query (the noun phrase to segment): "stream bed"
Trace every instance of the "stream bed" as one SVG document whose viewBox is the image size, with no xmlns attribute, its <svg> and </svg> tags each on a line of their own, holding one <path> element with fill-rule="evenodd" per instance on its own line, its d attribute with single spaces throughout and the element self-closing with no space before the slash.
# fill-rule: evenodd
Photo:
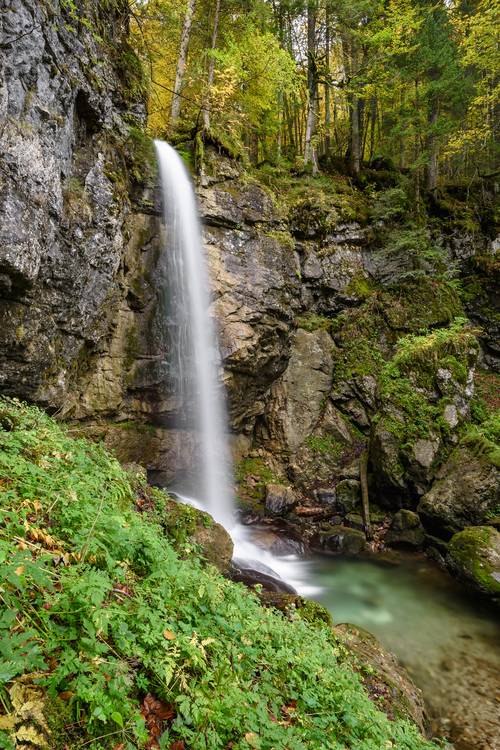
<svg viewBox="0 0 500 750">
<path fill-rule="evenodd" d="M 422 690 L 435 736 L 448 736 L 456 750 L 500 750 L 500 622 L 498 611 L 480 602 L 429 559 L 413 555 L 397 557 L 397 564 L 380 563 L 376 561 L 315 558 L 307 563 L 308 582 L 316 592 L 313 597 L 329 609 L 336 623 L 349 622 L 372 632 L 384 646 L 393 652 L 406 667 L 415 683 Z"/>
</svg>

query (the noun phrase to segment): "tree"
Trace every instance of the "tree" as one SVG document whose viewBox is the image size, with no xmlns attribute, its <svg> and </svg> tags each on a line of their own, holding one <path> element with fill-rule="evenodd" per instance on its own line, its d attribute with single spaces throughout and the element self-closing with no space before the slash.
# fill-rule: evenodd
<svg viewBox="0 0 500 750">
<path fill-rule="evenodd" d="M 196 4 L 196 0 L 188 0 L 181 37 L 179 53 L 177 62 L 175 80 L 171 108 L 171 113 L 170 128 L 174 127 L 180 115 L 181 105 L 182 102 L 181 95 L 182 86 L 186 67 L 187 56 L 193 18 Z"/>
</svg>

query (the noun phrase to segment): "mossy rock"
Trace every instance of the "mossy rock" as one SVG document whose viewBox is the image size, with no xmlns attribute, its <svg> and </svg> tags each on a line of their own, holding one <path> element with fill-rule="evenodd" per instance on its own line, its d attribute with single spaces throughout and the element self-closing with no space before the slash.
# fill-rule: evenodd
<svg viewBox="0 0 500 750">
<path fill-rule="evenodd" d="M 479 526 L 475 527 L 469 527 L 454 535 L 448 547 L 447 564 L 453 572 L 471 586 L 486 595 L 500 602 L 500 533 L 495 528 L 488 526 Z"/>
<path fill-rule="evenodd" d="M 361 531 L 348 527 L 340 525 L 333 525 L 322 531 L 313 539 L 312 546 L 328 554 L 350 557 L 354 557 L 364 552 L 366 548 L 366 540 L 365 536 Z"/>
<path fill-rule="evenodd" d="M 303 620 L 309 624 L 319 628 L 332 627 L 333 623 L 332 617 L 327 609 L 317 602 L 292 594 L 263 590 L 258 593 L 260 601 L 265 606 L 272 607 L 291 617 L 297 617 Z"/>
<path fill-rule="evenodd" d="M 333 634 L 345 650 L 347 660 L 358 673 L 371 698 L 377 703 L 378 707 L 392 719 L 404 718 L 414 723 L 425 733 L 427 724 L 422 696 L 420 692 L 411 681 L 409 676 L 393 654 L 385 650 L 373 635 L 366 630 L 350 624 L 342 624 L 334 627 Z"/>
</svg>

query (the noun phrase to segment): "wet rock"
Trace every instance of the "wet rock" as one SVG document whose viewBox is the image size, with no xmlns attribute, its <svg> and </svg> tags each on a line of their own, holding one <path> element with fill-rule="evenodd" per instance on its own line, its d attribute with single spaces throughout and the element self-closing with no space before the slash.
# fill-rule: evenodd
<svg viewBox="0 0 500 750">
<path fill-rule="evenodd" d="M 312 544 L 313 548 L 326 552 L 330 554 L 346 556 L 357 556 L 365 550 L 366 546 L 366 540 L 363 533 L 355 529 L 340 525 L 338 526 L 332 526 L 322 531 L 314 537 Z"/>
<path fill-rule="evenodd" d="M 385 539 L 386 543 L 394 547 L 400 546 L 421 547 L 425 540 L 425 532 L 418 515 L 410 510 L 402 509 L 394 515 Z"/>
<path fill-rule="evenodd" d="M 294 508 L 297 503 L 297 499 L 293 490 L 289 487 L 283 485 L 273 484 L 268 484 L 266 487 L 265 504 L 266 510 L 273 515 L 280 515 L 288 513 Z"/>
<path fill-rule="evenodd" d="M 148 274 L 157 263 L 156 220 L 133 207 L 128 193 L 143 194 L 146 189 L 131 177 L 131 172 L 149 173 L 148 138 L 133 138 L 145 122 L 145 105 L 123 85 L 123 70 L 117 71 L 106 50 L 123 48 L 127 28 L 122 4 L 87 3 L 86 14 L 106 27 L 106 45 L 93 31 L 93 21 L 74 30 L 68 4 L 61 3 L 54 22 L 48 20 L 46 5 L 32 0 L 12 1 L 2 7 L 4 41 L 0 71 L 0 146 L 4 167 L 0 189 L 0 284 L 4 291 L 0 305 L 0 391 L 40 403 L 67 417 L 123 417 L 149 410 L 165 374 L 148 366 L 163 359 L 151 338 L 155 319 L 156 290 Z M 142 371 L 136 382 L 136 367 Z"/>
<path fill-rule="evenodd" d="M 448 546 L 446 561 L 452 572 L 473 588 L 500 603 L 500 532 L 490 526 L 477 526 L 464 529 L 453 536 Z"/>
<path fill-rule="evenodd" d="M 330 488 L 319 488 L 315 490 L 314 494 L 318 502 L 322 505 L 333 506 L 336 501 L 336 490 L 334 486 Z"/>
<path fill-rule="evenodd" d="M 499 471 L 488 458 L 488 456 L 473 450 L 463 443 L 455 448 L 446 462 L 440 469 L 430 491 L 423 496 L 417 510 L 424 520 L 426 526 L 448 536 L 457 531 L 471 525 L 480 525 L 485 521 L 500 502 L 500 490 Z"/>
<path fill-rule="evenodd" d="M 249 587 L 260 585 L 265 591 L 283 594 L 289 594 L 296 595 L 297 593 L 293 587 L 287 583 L 271 570 L 264 570 L 257 566 L 255 561 L 249 560 L 233 559 L 230 571 L 229 576 L 233 581 L 243 583 Z"/>
</svg>

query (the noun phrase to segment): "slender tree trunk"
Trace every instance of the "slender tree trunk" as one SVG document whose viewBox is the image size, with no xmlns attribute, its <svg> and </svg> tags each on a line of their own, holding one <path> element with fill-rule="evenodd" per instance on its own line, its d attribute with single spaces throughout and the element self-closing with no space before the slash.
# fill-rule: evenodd
<svg viewBox="0 0 500 750">
<path fill-rule="evenodd" d="M 331 108 L 330 93 L 331 95 L 330 85 L 328 80 L 330 73 L 330 51 L 331 29 L 330 9 L 327 5 L 326 10 L 325 46 L 327 82 L 325 84 L 325 154 L 329 157 L 331 150 Z"/>
<path fill-rule="evenodd" d="M 351 166 L 353 174 L 359 176 L 361 164 L 360 145 L 360 111 L 359 107 L 360 103 L 358 97 L 355 95 L 351 95 L 350 112 L 351 137 L 350 140 Z"/>
<path fill-rule="evenodd" d="M 368 475 L 368 449 L 366 449 L 360 457 L 360 479 L 362 494 L 362 511 L 365 534 L 367 540 L 372 540 L 372 535 L 369 505 L 368 482 L 367 473 Z"/>
<path fill-rule="evenodd" d="M 316 149 L 313 140 L 316 132 L 317 114 L 317 74 L 316 49 L 317 0 L 309 0 L 307 11 L 307 33 L 308 55 L 308 103 L 304 151 L 304 161 L 306 165 L 312 162 L 313 174 L 317 173 L 318 169 Z"/>
<path fill-rule="evenodd" d="M 438 104 L 437 99 L 433 99 L 430 106 L 429 121 L 429 133 L 427 141 L 428 156 L 427 177 L 427 189 L 432 192 L 436 190 L 437 186 L 438 172 L 438 148 L 437 139 L 434 131 L 438 118 Z"/>
<path fill-rule="evenodd" d="M 174 127 L 180 115 L 181 105 L 181 92 L 184 76 L 191 29 L 195 8 L 196 0 L 188 0 L 188 3 L 184 20 L 181 38 L 179 54 L 177 63 L 173 97 L 171 107 L 171 119 L 170 123 L 171 127 Z"/>
<path fill-rule="evenodd" d="M 207 91 L 204 102 L 203 117 L 203 121 L 204 129 L 208 131 L 210 127 L 211 93 L 211 89 L 213 85 L 215 73 L 215 59 L 213 53 L 217 46 L 221 0 L 216 0 L 216 4 L 212 31 L 211 46 L 211 54 L 209 62 L 209 66 L 207 80 Z"/>
<path fill-rule="evenodd" d="M 372 97 L 371 101 L 370 110 L 370 135 L 369 158 L 370 163 L 373 158 L 374 152 L 375 136 L 375 132 L 377 116 L 377 102 L 376 97 Z"/>
</svg>

